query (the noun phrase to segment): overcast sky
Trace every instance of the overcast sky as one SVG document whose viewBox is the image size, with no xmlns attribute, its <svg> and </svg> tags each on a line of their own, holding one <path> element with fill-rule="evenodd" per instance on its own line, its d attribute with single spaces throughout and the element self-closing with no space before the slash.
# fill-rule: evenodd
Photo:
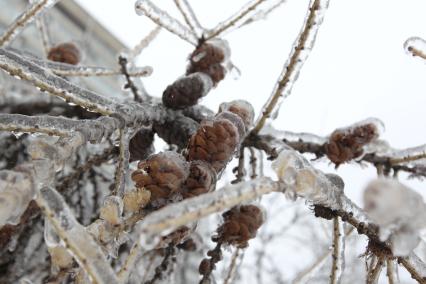
<svg viewBox="0 0 426 284">
<path fill-rule="evenodd" d="M 280 114 L 273 124 L 277 129 L 310 132 L 326 135 L 335 129 L 368 117 L 377 117 L 384 122 L 386 129 L 383 137 L 395 147 L 407 147 L 426 143 L 426 121 L 424 117 L 426 102 L 426 64 L 406 54 L 403 47 L 405 40 L 412 36 L 426 37 L 426 1 L 422 0 L 357 0 L 331 1 L 313 51 L 303 69 L 290 97 L 282 104 Z M 231 74 L 201 102 L 215 110 L 221 102 L 241 98 L 250 101 L 258 112 L 270 94 L 304 19 L 309 0 L 289 0 L 268 18 L 226 35 L 232 50 L 231 60 L 241 71 L 241 77 Z M 187 57 L 194 47 L 166 31 L 162 31 L 157 40 L 139 57 L 138 64 L 154 66 L 154 74 L 145 80 L 146 89 L 151 93 L 160 97 L 163 90 L 185 71 Z M 127 45 L 133 46 L 155 26 L 150 21 L 134 12 L 134 0 L 77 0 Z M 217 0 L 213 1 L 191 0 L 191 4 L 204 27 L 211 27 L 230 15 L 247 1 L 237 0 Z M 356 165 L 342 165 L 338 171 L 346 181 L 348 194 L 359 203 L 363 187 L 367 181 L 375 176 L 374 168 L 362 169 Z M 178 17 L 178 13 L 171 0 L 157 0 L 156 4 Z M 421 183 L 409 182 L 422 193 L 426 190 Z"/>
</svg>

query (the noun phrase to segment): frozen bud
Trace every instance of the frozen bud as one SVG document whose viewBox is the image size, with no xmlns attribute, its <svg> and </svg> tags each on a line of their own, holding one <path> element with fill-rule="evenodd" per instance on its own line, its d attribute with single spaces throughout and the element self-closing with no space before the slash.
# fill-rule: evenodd
<svg viewBox="0 0 426 284">
<path fill-rule="evenodd" d="M 229 111 L 239 116 L 243 121 L 246 128 L 247 129 L 253 124 L 254 116 L 254 110 L 252 105 L 248 102 L 244 100 L 236 100 L 230 102 L 222 103 L 219 108 L 219 112 Z"/>
<path fill-rule="evenodd" d="M 166 205 L 170 202 L 181 200 L 181 189 L 182 185 L 187 178 L 189 173 L 189 165 L 182 155 L 172 151 L 164 152 L 152 155 L 138 164 L 138 170 L 132 173 L 132 180 L 136 183 L 136 187 L 142 187 L 150 191 L 151 195 L 150 199 L 150 203 L 155 209 Z"/>
<path fill-rule="evenodd" d="M 123 200 L 125 213 L 126 212 L 132 212 L 130 213 L 136 212 L 143 208 L 149 203 L 151 195 L 151 191 L 144 189 L 146 188 L 137 188 L 133 190 L 124 194 Z"/>
<path fill-rule="evenodd" d="M 59 270 L 64 269 L 71 268 L 73 264 L 73 257 L 64 246 L 56 246 L 54 247 L 48 247 L 48 251 L 51 257 L 51 261 L 52 265 L 58 268 Z"/>
<path fill-rule="evenodd" d="M 187 69 L 187 74 L 191 74 L 197 72 L 202 72 L 210 76 L 213 81 L 215 85 L 225 77 L 226 71 L 224 64 L 229 60 L 230 52 L 229 46 L 226 41 L 218 39 L 214 39 L 216 40 L 211 40 L 204 43 L 198 47 L 196 49 L 189 57 L 189 65 Z"/>
<path fill-rule="evenodd" d="M 81 55 L 79 50 L 77 46 L 73 43 L 63 43 L 53 47 L 49 50 L 48 56 L 47 56 L 49 60 L 57 62 L 65 63 L 73 65 L 77 65 L 80 61 L 81 59 Z"/>
<path fill-rule="evenodd" d="M 244 248 L 248 246 L 248 241 L 256 236 L 258 230 L 264 221 L 264 215 L 262 210 L 258 206 L 252 205 L 239 205 L 227 211 L 222 215 L 224 222 L 217 230 L 217 237 L 214 237 L 214 241 L 230 245 L 233 245 L 239 248 Z"/>
<path fill-rule="evenodd" d="M 117 196 L 108 196 L 104 201 L 103 205 L 100 209 L 100 218 L 108 222 L 113 225 L 118 225 L 121 221 L 121 216 L 123 212 L 123 202 L 121 198 Z"/>
<path fill-rule="evenodd" d="M 23 172 L 6 170 L 2 170 L 0 173 L 0 228 L 6 224 L 10 224 L 15 225 L 19 223 L 21 215 L 24 213 L 35 194 L 33 181 L 30 175 Z"/>
<path fill-rule="evenodd" d="M 426 206 L 421 195 L 395 180 L 387 179 L 377 179 L 369 184 L 364 192 L 364 207 L 370 217 L 379 227 L 379 234 L 381 241 L 390 241 L 393 253 L 398 256 L 404 256 L 409 254 L 417 245 L 419 241 L 419 230 L 425 227 L 426 223 Z"/>
<path fill-rule="evenodd" d="M 201 72 L 197 72 L 178 79 L 173 84 L 169 85 L 163 93 L 162 100 L 164 105 L 169 108 L 176 109 L 181 109 L 192 106 L 197 104 L 198 100 L 202 97 L 206 96 L 208 92 L 212 89 L 213 85 L 212 79 L 207 75 Z"/>
<path fill-rule="evenodd" d="M 357 123 L 348 127 L 337 129 L 330 135 L 329 140 L 324 146 L 326 154 L 331 161 L 336 164 L 336 166 L 361 156 L 364 154 L 364 147 L 378 138 L 382 131 L 383 127 L 383 123 L 379 119 L 370 118 Z"/>
<path fill-rule="evenodd" d="M 232 158 L 240 142 L 240 136 L 237 127 L 229 119 L 221 119 L 216 117 L 212 120 L 204 120 L 195 134 L 191 137 L 187 148 L 188 150 L 187 159 L 190 161 L 198 160 L 208 162 L 218 174 Z"/>
<path fill-rule="evenodd" d="M 210 165 L 205 162 L 201 161 L 192 161 L 190 164 L 190 172 L 188 177 L 184 184 L 183 193 L 183 198 L 188 198 L 200 195 L 211 191 L 214 189 L 216 182 L 216 173 L 214 169 Z"/>
</svg>

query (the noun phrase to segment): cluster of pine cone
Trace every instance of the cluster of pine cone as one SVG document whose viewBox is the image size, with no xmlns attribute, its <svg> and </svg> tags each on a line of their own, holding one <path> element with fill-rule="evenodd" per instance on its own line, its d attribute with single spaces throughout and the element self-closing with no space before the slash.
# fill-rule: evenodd
<svg viewBox="0 0 426 284">
<path fill-rule="evenodd" d="M 172 151 L 155 154 L 140 162 L 136 171 L 131 175 L 139 192 L 143 189 L 150 192 L 150 200 L 149 205 L 154 209 L 160 208 L 170 203 L 209 192 L 214 189 L 217 176 L 225 167 L 236 151 L 243 138 L 247 128 L 253 119 L 253 109 L 249 103 L 242 101 L 234 101 L 221 106 L 220 111 L 213 119 L 202 121 L 200 128 L 191 137 L 185 151 L 185 156 Z"/>
<path fill-rule="evenodd" d="M 359 157 L 363 154 L 363 147 L 379 137 L 379 131 L 376 124 L 372 123 L 367 123 L 354 126 L 347 128 L 337 129 L 330 135 L 329 140 L 324 146 L 325 152 L 329 159 L 338 166 L 343 163 Z"/>
<path fill-rule="evenodd" d="M 77 46 L 73 43 L 61 43 L 51 48 L 48 53 L 48 59 L 52 61 L 70 64 L 72 65 L 76 65 L 80 62 L 81 58 L 81 55 L 79 50 Z"/>
<path fill-rule="evenodd" d="M 226 42 L 222 40 L 217 39 L 205 42 L 196 48 L 189 58 L 189 65 L 186 72 L 186 75 L 176 80 L 173 84 L 169 85 L 163 93 L 163 104 L 167 107 L 174 109 L 182 109 L 197 104 L 198 100 L 205 95 L 225 77 L 226 71 L 224 64 L 228 59 L 230 53 Z"/>
</svg>

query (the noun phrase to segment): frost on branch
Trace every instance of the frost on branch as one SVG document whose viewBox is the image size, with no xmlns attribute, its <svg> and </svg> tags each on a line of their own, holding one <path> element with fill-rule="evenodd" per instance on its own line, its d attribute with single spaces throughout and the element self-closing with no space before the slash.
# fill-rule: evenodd
<svg viewBox="0 0 426 284">
<path fill-rule="evenodd" d="M 382 131 L 383 123 L 377 119 L 371 118 L 359 122 L 347 127 L 338 129 L 336 130 L 330 135 L 329 140 L 325 145 L 325 151 L 328 158 L 338 166 L 343 163 L 359 157 L 364 154 L 364 147 L 378 138 Z"/>
<path fill-rule="evenodd" d="M 313 168 L 310 164 L 304 157 L 293 150 L 284 149 L 279 155 L 272 165 L 272 166 L 278 177 L 284 184 L 288 186 L 289 191 L 297 196 L 305 198 L 311 201 L 315 204 L 326 206 L 333 209 L 340 209 L 342 205 L 341 203 L 341 199 L 343 195 L 344 184 L 340 177 L 333 175 L 325 175 L 317 169 Z"/>
<path fill-rule="evenodd" d="M 426 206 L 421 195 L 395 180 L 387 179 L 379 179 L 370 183 L 367 187 L 364 193 L 364 207 L 368 214 L 379 227 L 379 236 L 381 241 L 389 241 L 394 255 L 399 256 L 407 256 L 418 244 L 420 240 L 419 235 L 419 231 L 426 226 Z"/>
<path fill-rule="evenodd" d="M 35 192 L 35 187 L 31 175 L 25 171 L 13 170 L 15 171 L 7 170 L 2 170 L 0 173 L 0 228 L 7 224 L 16 225 L 20 220 L 21 216 L 27 208 L 30 201 L 34 198 Z"/>
</svg>

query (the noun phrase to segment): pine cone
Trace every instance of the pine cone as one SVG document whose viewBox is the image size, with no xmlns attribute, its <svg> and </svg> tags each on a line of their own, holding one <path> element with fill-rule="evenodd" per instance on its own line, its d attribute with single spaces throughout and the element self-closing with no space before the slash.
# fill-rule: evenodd
<svg viewBox="0 0 426 284">
<path fill-rule="evenodd" d="M 263 223 L 264 219 L 262 210 L 258 207 L 254 205 L 242 205 L 233 208 L 226 212 L 222 215 L 224 219 L 224 224 L 218 228 L 217 235 L 213 240 L 216 242 L 218 242 L 236 246 L 239 248 L 244 248 L 248 246 L 248 241 L 256 236 L 257 231 Z"/>
<path fill-rule="evenodd" d="M 363 147 L 374 140 L 379 136 L 379 131 L 376 124 L 372 123 L 366 123 L 368 124 L 363 124 L 352 127 L 344 128 L 335 130 L 330 136 L 328 142 L 324 145 L 326 154 L 330 160 L 336 164 L 336 166 L 356 158 L 363 154 Z"/>
<path fill-rule="evenodd" d="M 240 135 L 235 125 L 230 121 L 226 119 L 221 119 L 215 118 L 212 120 L 206 120 L 202 122 L 200 127 L 196 133 L 191 138 L 188 145 L 188 150 L 187 159 L 190 161 L 200 160 L 209 163 L 216 171 L 218 173 L 224 168 L 233 155 L 240 141 Z"/>
<path fill-rule="evenodd" d="M 188 198 L 200 195 L 211 191 L 214 189 L 216 182 L 216 174 L 214 170 L 206 163 L 202 161 L 192 161 L 190 165 L 190 170 L 188 178 L 185 182 L 182 194 L 184 198 Z"/>
<path fill-rule="evenodd" d="M 171 85 L 169 85 L 163 93 L 162 101 L 165 106 L 169 108 L 176 109 L 182 109 L 197 104 L 198 100 L 202 97 L 206 95 L 211 89 L 213 85 L 212 79 L 207 75 L 201 72 L 197 72 L 183 77 L 177 80 Z"/>
<path fill-rule="evenodd" d="M 142 160 L 146 158 L 154 152 L 153 142 L 154 138 L 154 134 L 152 130 L 150 129 L 141 129 L 130 141 L 129 146 L 130 158 L 130 162 L 140 160 Z"/>
<path fill-rule="evenodd" d="M 225 77 L 226 71 L 222 64 L 226 61 L 229 56 L 230 51 L 228 46 L 226 42 L 222 40 L 212 40 L 204 43 L 195 50 L 189 57 L 190 63 L 187 69 L 187 74 L 191 74 L 197 72 L 202 72 L 209 75 L 213 81 L 215 85 Z"/>
<path fill-rule="evenodd" d="M 81 55 L 79 50 L 75 44 L 71 43 L 62 43 L 50 49 L 47 58 L 52 61 L 65 63 L 73 65 L 77 65 L 80 61 L 81 59 Z"/>
<path fill-rule="evenodd" d="M 222 103 L 219 108 L 219 112 L 224 112 L 226 111 L 231 112 L 237 115 L 241 118 L 244 123 L 246 130 L 253 124 L 254 114 L 254 110 L 251 104 L 248 102 L 244 100 L 235 100 L 230 102 L 224 103 Z"/>
<path fill-rule="evenodd" d="M 139 169 L 132 173 L 132 180 L 136 183 L 136 187 L 143 187 L 151 192 L 151 199 L 150 203 L 153 208 L 159 208 L 164 206 L 171 202 L 183 199 L 180 190 L 189 173 L 189 165 L 181 155 L 171 151 L 164 152 L 152 155 L 147 159 L 138 164 Z"/>
</svg>

